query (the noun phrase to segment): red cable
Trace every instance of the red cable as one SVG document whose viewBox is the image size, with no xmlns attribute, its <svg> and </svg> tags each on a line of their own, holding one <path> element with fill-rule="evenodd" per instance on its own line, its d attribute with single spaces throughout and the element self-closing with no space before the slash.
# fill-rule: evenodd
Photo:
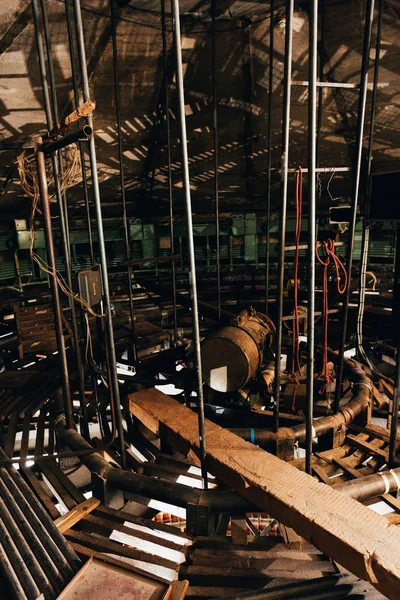
<svg viewBox="0 0 400 600">
<path fill-rule="evenodd" d="M 337 289 L 339 294 L 343 294 L 347 288 L 348 280 L 348 274 L 343 264 L 335 253 L 334 247 L 334 243 L 332 239 L 327 239 L 322 243 L 317 241 L 315 250 L 317 259 L 324 268 L 323 277 L 323 301 L 322 310 L 323 324 L 322 347 L 323 348 L 322 355 L 323 364 L 321 373 L 317 376 L 325 379 L 320 391 L 321 396 L 325 393 L 327 385 L 334 379 L 328 374 L 328 310 L 329 306 L 328 297 L 328 272 L 329 266 L 332 262 L 335 268 L 337 281 Z M 323 244 L 326 256 L 326 260 L 321 259 L 318 249 Z M 340 274 L 340 270 L 342 270 L 344 282 L 342 287 L 340 284 L 341 279 Z"/>
<path fill-rule="evenodd" d="M 292 355 L 291 376 L 295 386 L 292 399 L 291 411 L 295 413 L 296 407 L 296 394 L 299 381 L 296 372 L 302 375 L 299 352 L 299 340 L 300 334 L 298 308 L 298 282 L 299 260 L 299 249 L 301 232 L 302 210 L 303 197 L 302 190 L 302 170 L 300 166 L 296 175 L 296 196 L 295 200 L 296 214 L 295 237 L 294 275 L 294 307 L 293 309 L 294 319 L 292 339 Z"/>
</svg>

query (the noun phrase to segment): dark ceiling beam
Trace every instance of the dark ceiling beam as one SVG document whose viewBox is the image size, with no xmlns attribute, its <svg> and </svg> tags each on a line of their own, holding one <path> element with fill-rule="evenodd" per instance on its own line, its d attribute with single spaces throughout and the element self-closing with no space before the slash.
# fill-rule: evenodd
<svg viewBox="0 0 400 600">
<path fill-rule="evenodd" d="M 32 14 L 31 5 L 29 2 L 27 6 L 22 12 L 20 12 L 13 23 L 2 37 L 0 41 L 0 55 L 6 51 L 12 45 L 14 41 L 32 20 Z"/>
</svg>

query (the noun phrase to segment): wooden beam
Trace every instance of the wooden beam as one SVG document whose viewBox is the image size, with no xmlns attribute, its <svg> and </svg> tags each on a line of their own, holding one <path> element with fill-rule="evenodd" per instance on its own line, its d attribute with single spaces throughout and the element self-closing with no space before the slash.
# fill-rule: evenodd
<svg viewBox="0 0 400 600">
<path fill-rule="evenodd" d="M 373 456 L 377 455 L 386 461 L 388 457 L 388 451 L 382 450 L 376 447 L 369 442 L 361 440 L 357 437 L 351 434 L 348 434 L 346 439 L 352 443 L 355 446 L 361 450 Z"/>
<path fill-rule="evenodd" d="M 55 520 L 55 524 L 60 531 L 64 533 L 100 505 L 100 500 L 94 497 L 88 499 L 74 507 L 74 508 L 64 515 Z"/>
<path fill-rule="evenodd" d="M 356 501 L 347 497 L 254 445 L 246 442 L 228 430 L 206 420 L 205 427 L 205 436 L 207 451 L 207 468 L 222 482 L 238 491 L 240 495 L 249 500 L 312 543 L 321 551 L 361 578 L 369 581 L 382 593 L 393 600 L 400 596 L 400 567 L 396 559 L 400 542 L 400 532 L 395 526 L 390 526 L 387 520 Z M 186 454 L 191 449 L 199 453 L 198 423 L 196 413 L 156 389 L 148 389 L 129 396 L 130 411 L 152 431 Z"/>
</svg>

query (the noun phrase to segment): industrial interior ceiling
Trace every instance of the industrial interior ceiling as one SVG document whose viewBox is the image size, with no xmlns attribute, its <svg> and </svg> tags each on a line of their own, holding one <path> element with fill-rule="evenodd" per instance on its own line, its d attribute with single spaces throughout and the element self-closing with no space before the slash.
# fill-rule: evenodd
<svg viewBox="0 0 400 600">
<path fill-rule="evenodd" d="M 223 211 L 265 210 L 269 47 L 269 4 L 260 2 L 227 2 L 217 7 L 217 52 L 216 57 L 218 105 L 220 204 Z M 119 3 L 118 39 L 121 110 L 127 197 L 129 214 L 153 217 L 167 213 L 167 165 L 165 135 L 157 126 L 157 111 L 162 93 L 162 42 L 159 3 L 128 3 Z M 211 43 L 210 4 L 183 2 L 181 6 L 183 59 L 185 74 L 185 109 L 187 120 L 192 195 L 195 212 L 213 211 L 213 164 Z M 45 130 L 45 119 L 30 3 L 5 0 L 1 7 L 1 136 L 7 139 L 29 136 Z M 112 51 L 108 1 L 81 3 L 92 95 L 97 104 L 95 115 L 99 172 L 102 200 L 109 216 L 119 212 L 115 202 L 120 192 L 113 86 Z M 388 169 L 398 158 L 400 76 L 398 70 L 398 33 L 399 3 L 391 1 L 386 4 L 383 26 L 374 147 L 374 169 Z M 325 81 L 358 83 L 361 63 L 365 2 L 326 2 L 326 28 L 322 53 Z M 330 200 L 325 189 L 332 167 L 347 167 L 353 159 L 358 99 L 357 89 L 325 89 L 321 129 L 320 166 L 328 169 L 322 176 L 324 203 Z M 72 106 L 71 74 L 63 1 L 49 2 L 49 15 L 60 116 L 69 114 Z M 272 204 L 278 208 L 281 154 L 281 128 L 284 39 L 284 5 L 276 6 L 274 68 L 272 165 L 275 169 Z M 292 90 L 290 162 L 292 168 L 306 164 L 307 89 L 299 86 Z M 307 3 L 295 3 L 293 49 L 293 80 L 307 80 L 308 32 Z M 180 160 L 178 110 L 175 82 L 171 81 L 171 125 L 174 198 L 178 210 L 183 205 Z M 15 218 L 15 211 L 27 207 L 14 172 L 1 199 L 2 209 Z M 351 178 L 337 173 L 330 189 L 334 197 L 351 195 Z M 81 215 L 82 191 L 78 185 L 67 194 L 74 214 Z M 7 179 L 14 155 L 0 156 L 2 183 Z M 172 42 L 170 10 L 167 5 L 168 51 L 172 62 Z"/>
<path fill-rule="evenodd" d="M 396 0 L 197 0 L 1 0 L 0 19 L 0 600 L 223 599 L 375 600 L 400 598 L 400 437 L 398 429 L 400 397 L 400 3 Z"/>
</svg>

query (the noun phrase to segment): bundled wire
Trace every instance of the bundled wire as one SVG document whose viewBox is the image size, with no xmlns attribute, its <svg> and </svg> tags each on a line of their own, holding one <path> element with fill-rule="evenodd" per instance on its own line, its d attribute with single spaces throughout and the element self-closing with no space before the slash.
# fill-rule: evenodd
<svg viewBox="0 0 400 600">
<path fill-rule="evenodd" d="M 295 387 L 293 393 L 291 411 L 295 413 L 296 407 L 296 397 L 297 389 L 299 382 L 298 373 L 301 378 L 302 374 L 302 370 L 300 362 L 300 353 L 299 349 L 300 339 L 299 311 L 298 300 L 298 288 L 299 252 L 302 218 L 303 197 L 302 188 L 302 170 L 299 166 L 296 176 L 296 186 L 295 207 L 296 211 L 295 234 L 294 276 L 294 304 L 293 313 L 294 317 L 292 335 L 292 360 L 290 374 Z"/>
<path fill-rule="evenodd" d="M 80 155 L 76 144 L 71 144 L 62 149 L 63 170 L 63 174 L 60 178 L 60 185 L 61 193 L 81 182 L 82 180 Z M 24 151 L 17 156 L 17 166 L 20 179 L 20 185 L 25 194 L 29 196 L 33 199 L 38 195 L 38 186 L 35 154 L 28 154 Z M 50 159 L 46 159 L 46 177 L 49 190 L 49 201 L 53 201 L 56 199 L 54 175 Z"/>
<path fill-rule="evenodd" d="M 323 378 L 323 383 L 320 389 L 320 395 L 324 394 L 328 384 L 334 379 L 329 375 L 328 368 L 328 314 L 329 304 L 328 281 L 328 272 L 330 264 L 334 266 L 336 274 L 337 286 L 337 290 L 340 295 L 345 293 L 348 283 L 348 274 L 343 264 L 335 253 L 334 244 L 333 239 L 328 239 L 322 242 L 317 241 L 315 250 L 317 260 L 323 267 L 323 293 L 322 316 L 323 323 L 322 330 L 322 369 L 318 377 Z M 319 255 L 319 247 L 323 247 L 325 254 L 325 260 Z M 343 281 L 341 281 L 341 271 L 343 274 Z"/>
<path fill-rule="evenodd" d="M 35 216 L 39 209 L 38 205 L 40 199 L 38 177 L 35 159 L 35 155 L 27 156 L 24 151 L 17 157 L 18 170 L 22 189 L 28 196 L 32 198 L 32 204 L 29 222 L 30 240 L 30 245 L 29 249 L 31 258 L 43 272 L 54 278 L 57 284 L 63 293 L 74 301 L 80 303 L 84 309 L 94 316 L 99 317 L 105 317 L 105 315 L 96 313 L 87 302 L 70 288 L 58 269 L 53 271 L 46 261 L 36 253 L 34 249 L 35 233 Z M 63 177 L 60 178 L 60 184 L 61 194 L 81 180 L 81 164 L 77 146 L 74 144 L 63 149 L 63 153 L 67 151 L 65 155 L 68 159 L 63 172 Z M 46 170 L 46 176 L 47 182 L 50 186 L 55 183 L 53 170 L 50 163 L 47 161 Z M 49 200 L 56 198 L 55 193 L 49 195 Z"/>
</svg>

